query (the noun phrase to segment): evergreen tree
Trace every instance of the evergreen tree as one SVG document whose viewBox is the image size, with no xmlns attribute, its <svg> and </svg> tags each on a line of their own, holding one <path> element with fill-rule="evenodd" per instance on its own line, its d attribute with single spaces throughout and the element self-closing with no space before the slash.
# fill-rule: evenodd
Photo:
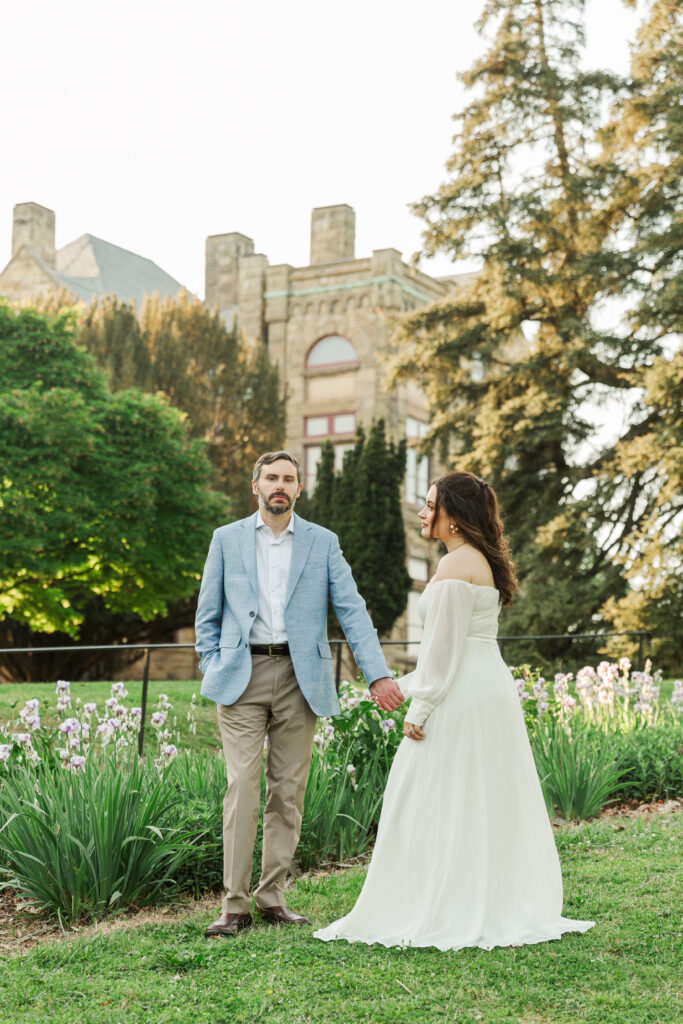
<svg viewBox="0 0 683 1024">
<path fill-rule="evenodd" d="M 620 188 L 614 190 L 611 207 L 622 214 L 631 238 L 628 287 L 637 300 L 629 321 L 631 336 L 647 346 L 661 349 L 642 371 L 637 426 L 615 446 L 614 475 L 641 481 L 642 493 L 617 559 L 631 587 L 621 599 L 610 598 L 601 610 L 615 629 L 649 629 L 654 635 L 652 651 L 658 663 L 677 671 L 683 659 L 683 640 L 679 623 L 683 584 L 683 546 L 680 529 L 683 512 L 683 356 L 678 345 L 683 329 L 683 12 L 675 0 L 654 0 L 633 49 L 630 88 L 605 131 L 605 161 L 613 161 L 620 171 Z"/>
<path fill-rule="evenodd" d="M 406 464 L 406 445 L 405 438 L 397 444 L 386 440 L 384 420 L 380 419 L 372 425 L 356 463 L 345 459 L 343 473 L 352 472 L 355 481 L 354 514 L 349 527 L 340 529 L 340 539 L 352 567 L 357 584 L 366 601 L 373 623 L 380 634 L 387 634 L 406 607 L 412 582 L 406 568 L 406 547 L 401 490 Z"/>
<path fill-rule="evenodd" d="M 329 529 L 336 532 L 337 513 L 335 495 L 335 486 L 337 482 L 335 475 L 335 463 L 334 448 L 330 441 L 326 441 L 323 445 L 319 462 L 315 489 L 311 499 L 310 517 L 313 522 L 324 525 Z"/>
<path fill-rule="evenodd" d="M 605 600 L 624 596 L 627 586 L 617 560 L 625 539 L 650 499 L 642 477 L 615 472 L 615 436 L 620 419 L 626 423 L 620 436 L 627 440 L 639 433 L 642 414 L 632 396 L 662 348 L 653 332 L 632 332 L 622 322 L 603 327 L 599 314 L 604 303 L 623 293 L 632 272 L 632 254 L 623 241 L 625 210 L 612 200 L 624 187 L 624 169 L 597 146 L 606 107 L 628 96 L 628 83 L 606 72 L 581 69 L 583 0 L 487 0 L 477 28 L 490 39 L 487 51 L 462 78 L 474 97 L 460 116 L 448 183 L 415 206 L 426 221 L 426 252 L 482 259 L 482 270 L 456 293 L 405 318 L 394 368 L 395 380 L 418 376 L 435 411 L 429 442 L 439 441 L 458 467 L 483 474 L 499 493 L 520 574 L 522 594 L 506 614 L 505 631 L 523 633 L 590 631 Z"/>
<path fill-rule="evenodd" d="M 406 442 L 387 441 L 384 420 L 372 424 L 368 438 L 359 426 L 354 447 L 345 454 L 341 473 L 334 475 L 334 450 L 329 442 L 324 445 L 318 472 L 317 485 L 311 500 L 311 520 L 336 532 L 359 589 L 365 600 L 373 623 L 381 634 L 387 634 L 405 609 L 412 582 L 405 567 L 406 555 L 405 531 L 403 523 L 401 489 L 406 463 Z M 331 617 L 331 630 L 340 636 L 340 630 Z"/>
</svg>

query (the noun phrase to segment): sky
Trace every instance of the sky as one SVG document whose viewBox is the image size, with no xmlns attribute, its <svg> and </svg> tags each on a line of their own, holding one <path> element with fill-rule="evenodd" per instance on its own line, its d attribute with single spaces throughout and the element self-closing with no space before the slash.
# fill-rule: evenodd
<svg viewBox="0 0 683 1024">
<path fill-rule="evenodd" d="M 356 210 L 356 256 L 369 256 L 373 249 L 396 247 L 408 258 L 421 247 L 421 222 L 410 210 L 410 203 L 435 190 L 446 177 L 444 166 L 451 150 L 452 116 L 467 100 L 456 75 L 469 67 L 485 46 L 472 27 L 484 0 L 348 0 L 336 4 L 315 0 L 240 0 L 120 0 L 95 4 L 90 0 L 10 0 L 3 13 L 3 48 L 0 71 L 3 105 L 3 157 L 0 163 L 0 269 L 11 256 L 12 207 L 32 200 L 56 211 L 57 248 L 87 232 L 148 257 L 199 296 L 204 296 L 204 243 L 207 235 L 235 231 L 248 235 L 272 263 L 309 264 L 310 209 L 345 202 Z M 633 13 L 620 0 L 588 0 L 586 64 L 626 71 L 629 43 L 644 12 L 644 0 Z M 419 264 L 429 273 L 444 274 L 463 269 L 441 257 Z"/>
</svg>

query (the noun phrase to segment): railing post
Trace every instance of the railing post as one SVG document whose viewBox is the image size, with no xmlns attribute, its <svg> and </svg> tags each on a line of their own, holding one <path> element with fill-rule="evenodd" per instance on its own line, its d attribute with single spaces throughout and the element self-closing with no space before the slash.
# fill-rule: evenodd
<svg viewBox="0 0 683 1024">
<path fill-rule="evenodd" d="M 142 688 L 140 725 L 138 737 L 138 754 L 141 758 L 143 754 L 144 734 L 148 688 L 151 650 L 149 647 L 145 649 L 145 662 L 143 672 Z"/>
<path fill-rule="evenodd" d="M 639 631 L 638 636 L 638 665 L 637 670 L 642 672 L 644 670 L 645 656 L 646 651 L 645 649 L 645 643 L 649 644 L 652 634 L 647 631 Z"/>
</svg>

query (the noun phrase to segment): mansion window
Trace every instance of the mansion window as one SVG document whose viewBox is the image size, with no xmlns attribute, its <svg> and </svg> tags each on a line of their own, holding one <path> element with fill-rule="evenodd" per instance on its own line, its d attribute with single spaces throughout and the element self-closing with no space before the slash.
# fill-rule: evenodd
<svg viewBox="0 0 683 1024">
<path fill-rule="evenodd" d="M 354 433 L 356 428 L 356 418 L 355 413 L 344 413 L 327 415 L 307 417 L 305 421 L 305 437 L 330 437 L 337 435 Z"/>
<path fill-rule="evenodd" d="M 354 447 L 354 442 L 349 439 L 349 435 L 354 435 L 356 427 L 356 412 L 348 412 L 305 417 L 304 432 L 306 442 L 309 439 L 332 440 L 335 458 L 334 467 L 336 472 L 341 471 L 344 453 Z M 305 451 L 305 489 L 308 494 L 312 494 L 316 484 L 318 467 L 322 451 L 322 443 L 306 444 Z M 346 437 L 345 441 L 335 441 L 335 437 Z"/>
<path fill-rule="evenodd" d="M 411 590 L 408 595 L 407 618 L 407 638 L 408 644 L 406 650 L 407 657 L 416 660 L 419 653 L 419 643 L 422 637 L 423 629 L 423 624 L 418 611 L 418 602 L 423 589 L 420 585 L 420 589 Z M 410 577 L 418 584 L 427 584 L 429 577 L 429 560 L 409 556 L 407 560 L 407 566 Z"/>
<path fill-rule="evenodd" d="M 429 579 L 429 564 L 428 560 L 414 557 L 409 557 L 407 561 L 407 568 L 411 579 L 419 583 L 427 583 Z"/>
<path fill-rule="evenodd" d="M 317 370 L 335 367 L 351 366 L 358 363 L 358 358 L 355 349 L 349 340 L 339 335 L 328 335 L 318 340 L 309 351 L 306 360 L 306 368 L 310 370 Z"/>
<path fill-rule="evenodd" d="M 317 478 L 318 467 L 322 452 L 322 445 L 308 445 L 305 449 L 304 484 L 306 492 L 310 497 L 315 489 Z M 344 455 L 346 451 L 351 450 L 354 446 L 354 442 L 343 442 L 339 443 L 333 443 L 334 455 L 334 466 L 335 472 L 340 472 L 342 468 Z"/>
<path fill-rule="evenodd" d="M 429 428 L 428 424 L 411 417 L 406 418 L 406 437 L 408 442 L 405 483 L 405 502 L 411 505 L 421 504 L 424 500 L 429 487 L 429 458 L 426 454 L 421 456 L 414 445 L 427 435 Z"/>
<path fill-rule="evenodd" d="M 408 658 L 416 660 L 418 658 L 423 631 L 423 625 L 418 610 L 418 603 L 420 596 L 420 591 L 411 590 L 408 595 L 407 616 L 407 638 L 406 654 Z"/>
</svg>

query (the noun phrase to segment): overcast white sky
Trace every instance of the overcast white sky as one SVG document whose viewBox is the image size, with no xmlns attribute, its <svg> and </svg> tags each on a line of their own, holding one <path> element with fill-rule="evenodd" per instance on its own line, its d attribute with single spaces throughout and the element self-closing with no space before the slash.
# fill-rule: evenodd
<svg viewBox="0 0 683 1024">
<path fill-rule="evenodd" d="M 0 83 L 3 99 L 3 157 L 0 163 L 0 268 L 10 258 L 12 206 L 31 200 L 56 210 L 58 247 L 87 232 L 151 258 L 198 295 L 204 295 L 204 242 L 206 235 L 238 230 L 250 236 L 273 263 L 308 264 L 310 208 L 346 201 L 357 210 L 356 255 L 393 245 L 409 257 L 420 245 L 420 221 L 409 212 L 408 204 L 439 186 L 451 147 L 451 115 L 463 106 L 464 94 L 455 74 L 469 67 L 484 45 L 472 28 L 483 0 L 349 0 L 335 4 L 317 0 L 193 0 L 117 0 L 117 4 L 79 0 L 10 0 L 4 11 Z M 642 0 L 635 15 L 618 0 L 588 0 L 586 64 L 626 70 L 629 42 L 645 9 Z M 451 269 L 443 259 L 421 265 L 429 272 L 446 273 Z"/>
</svg>

